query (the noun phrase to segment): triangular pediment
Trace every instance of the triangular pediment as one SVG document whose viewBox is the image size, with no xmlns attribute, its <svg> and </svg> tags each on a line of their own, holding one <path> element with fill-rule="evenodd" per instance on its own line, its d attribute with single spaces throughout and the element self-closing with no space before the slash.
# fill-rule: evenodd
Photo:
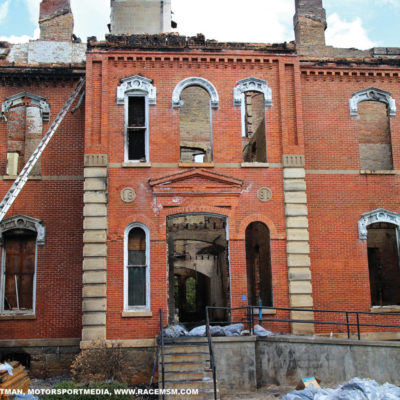
<svg viewBox="0 0 400 400">
<path fill-rule="evenodd" d="M 149 180 L 149 183 L 152 188 L 154 194 L 161 196 L 194 196 L 198 195 L 229 196 L 239 196 L 241 192 L 243 184 L 243 181 L 238 179 L 213 172 L 203 169 L 197 169 L 181 172 L 171 175 Z"/>
</svg>

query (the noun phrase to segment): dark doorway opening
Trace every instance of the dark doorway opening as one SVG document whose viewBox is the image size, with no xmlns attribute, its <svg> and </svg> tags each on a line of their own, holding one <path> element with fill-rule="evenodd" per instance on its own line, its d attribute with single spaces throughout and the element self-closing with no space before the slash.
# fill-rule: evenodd
<svg viewBox="0 0 400 400">
<path fill-rule="evenodd" d="M 184 214 L 167 217 L 168 258 L 169 268 L 169 323 L 178 321 L 190 328 L 205 320 L 205 306 L 230 307 L 230 285 L 228 255 L 227 226 L 226 217 L 212 214 Z M 228 320 L 227 313 L 221 309 L 211 313 L 212 320 Z"/>
<path fill-rule="evenodd" d="M 400 272 L 399 263 L 398 234 L 397 227 L 389 223 L 384 223 L 380 222 L 368 226 L 368 257 L 371 297 L 372 306 L 400 305 Z"/>
</svg>

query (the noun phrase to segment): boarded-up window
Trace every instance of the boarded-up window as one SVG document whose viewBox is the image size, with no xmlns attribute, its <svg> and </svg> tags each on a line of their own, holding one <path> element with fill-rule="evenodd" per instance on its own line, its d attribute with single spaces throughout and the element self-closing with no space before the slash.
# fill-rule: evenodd
<svg viewBox="0 0 400 400">
<path fill-rule="evenodd" d="M 267 162 L 266 151 L 266 137 L 265 114 L 265 102 L 263 93 L 252 91 L 248 91 L 244 93 L 244 104 L 243 121 L 244 127 L 242 135 L 243 136 L 242 140 L 243 162 Z"/>
<path fill-rule="evenodd" d="M 3 251 L 5 251 L 4 258 L 4 310 L 15 311 L 24 311 L 33 309 L 33 298 L 35 271 L 36 234 L 36 233 L 24 230 L 12 230 L 4 233 L 4 246 Z"/>
<path fill-rule="evenodd" d="M 130 230 L 128 238 L 128 306 L 146 306 L 146 278 L 147 272 L 146 249 L 146 235 L 143 229 L 137 227 Z"/>
<path fill-rule="evenodd" d="M 387 223 L 376 223 L 368 226 L 368 237 L 367 241 L 368 249 L 368 256 L 371 296 L 371 301 L 373 306 L 400 305 L 400 275 L 399 262 L 397 226 Z"/>
<path fill-rule="evenodd" d="M 127 154 L 128 160 L 137 161 L 146 161 L 146 108 L 145 97 L 134 97 L 132 96 L 128 98 L 127 144 Z"/>
<path fill-rule="evenodd" d="M 245 235 L 247 272 L 248 299 L 249 305 L 255 306 L 258 305 L 260 300 L 263 306 L 273 306 L 272 285 L 271 260 L 270 251 L 270 236 L 268 227 L 260 222 L 253 222 L 247 227 Z"/>
<path fill-rule="evenodd" d="M 180 154 L 182 162 L 212 162 L 211 120 L 210 107 L 210 95 L 206 90 L 199 86 L 189 86 L 182 91 L 181 96 L 182 105 L 180 111 Z"/>
<path fill-rule="evenodd" d="M 393 169 L 392 152 L 390 125 L 390 119 L 388 115 L 387 104 L 382 102 L 374 101 L 363 101 L 358 104 L 359 124 L 358 122 L 359 136 L 359 148 L 361 169 L 366 170 L 389 170 Z"/>
</svg>

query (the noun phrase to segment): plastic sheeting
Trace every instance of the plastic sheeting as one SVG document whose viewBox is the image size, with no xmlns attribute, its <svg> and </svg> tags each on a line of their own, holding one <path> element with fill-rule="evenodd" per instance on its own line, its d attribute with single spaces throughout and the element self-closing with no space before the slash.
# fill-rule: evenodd
<svg viewBox="0 0 400 400">
<path fill-rule="evenodd" d="M 335 389 L 306 389 L 299 391 L 294 391 L 284 396 L 283 400 L 400 400 L 400 387 L 387 383 L 383 385 L 379 385 L 376 381 L 364 379 L 355 378 L 345 384 L 339 386 Z"/>
<path fill-rule="evenodd" d="M 254 328 L 254 334 L 257 336 L 264 337 L 273 336 L 276 335 L 272 332 L 267 330 L 261 326 L 259 325 L 255 325 Z"/>
<path fill-rule="evenodd" d="M 177 338 L 183 336 L 187 336 L 188 334 L 188 332 L 183 326 L 179 325 L 171 325 L 166 328 L 165 328 L 163 332 L 165 337 L 170 338 Z"/>
</svg>

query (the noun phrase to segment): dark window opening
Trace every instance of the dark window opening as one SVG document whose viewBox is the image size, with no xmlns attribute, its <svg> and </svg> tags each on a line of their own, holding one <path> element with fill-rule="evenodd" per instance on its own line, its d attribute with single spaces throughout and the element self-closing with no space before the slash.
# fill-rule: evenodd
<svg viewBox="0 0 400 400">
<path fill-rule="evenodd" d="M 368 238 L 367 242 L 368 248 L 368 257 L 371 297 L 372 306 L 400 305 L 400 276 L 399 261 L 397 227 L 388 223 L 376 223 L 368 226 Z"/>
<path fill-rule="evenodd" d="M 33 294 L 35 270 L 36 233 L 25 230 L 11 230 L 4 234 L 5 241 L 4 244 L 5 253 L 4 290 L 4 310 L 17 311 L 33 310 Z"/>
<path fill-rule="evenodd" d="M 134 228 L 129 232 L 128 243 L 128 306 L 145 306 L 146 304 L 146 249 L 146 235 L 142 228 Z"/>
<path fill-rule="evenodd" d="M 133 160 L 146 161 L 146 130 L 147 132 L 146 124 L 145 101 L 145 97 L 128 97 L 128 118 L 127 135 L 128 159 Z"/>
<path fill-rule="evenodd" d="M 271 261 L 270 250 L 270 235 L 268 227 L 264 224 L 260 222 L 253 222 L 247 227 L 245 239 L 246 247 L 247 280 L 248 294 L 248 304 L 254 306 L 259 305 L 260 299 L 263 306 L 273 306 L 272 281 Z"/>
<path fill-rule="evenodd" d="M 204 162 L 206 156 L 206 152 L 202 149 L 201 148 L 197 148 L 187 147 L 181 146 L 181 161 L 184 162 L 197 162 L 201 163 Z"/>
<path fill-rule="evenodd" d="M 265 111 L 265 106 L 264 93 L 249 91 L 244 93 L 245 108 L 244 113 L 244 128 L 242 142 L 243 162 L 267 162 L 266 151 L 266 134 Z"/>
</svg>

